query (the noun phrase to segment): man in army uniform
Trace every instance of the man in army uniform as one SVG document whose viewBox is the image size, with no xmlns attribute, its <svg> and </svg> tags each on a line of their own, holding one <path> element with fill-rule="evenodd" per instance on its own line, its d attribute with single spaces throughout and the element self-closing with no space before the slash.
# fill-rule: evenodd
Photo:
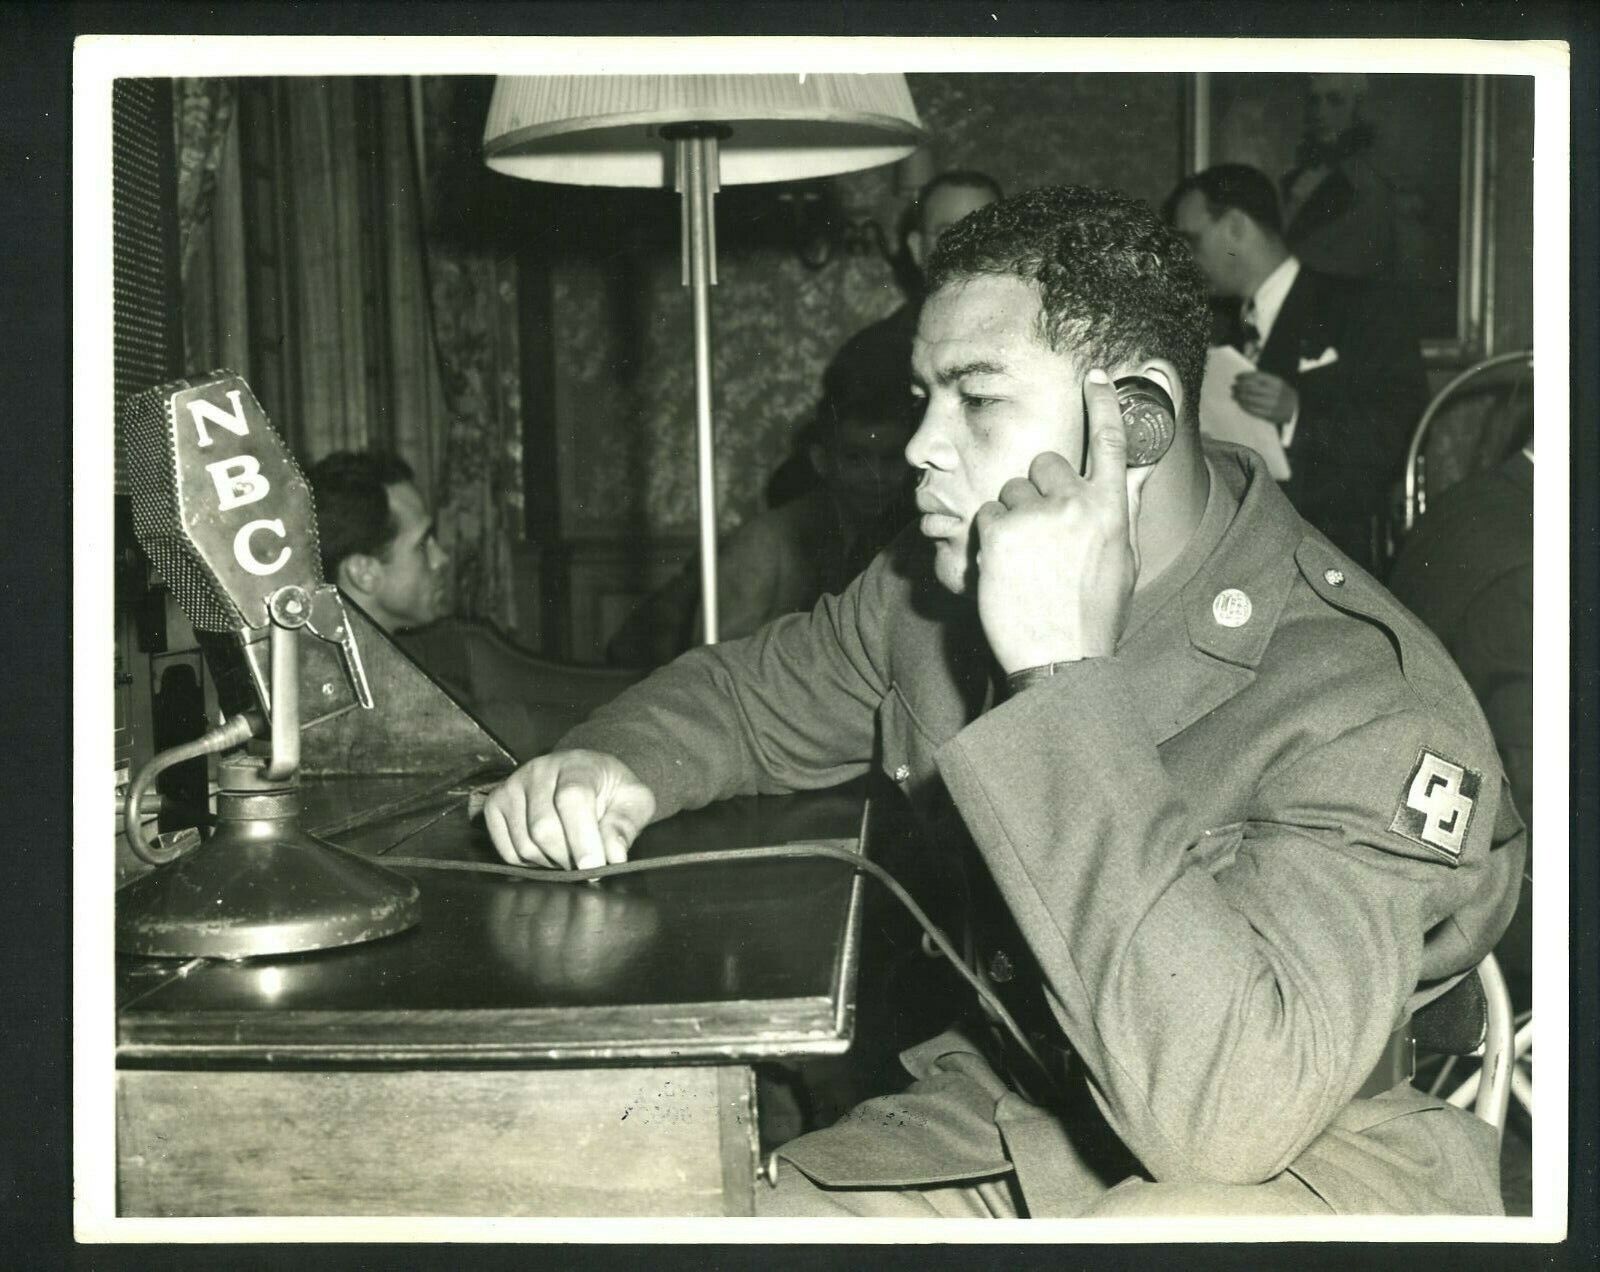
<svg viewBox="0 0 1600 1272">
<path fill-rule="evenodd" d="M 1021 941 L 977 947 L 981 967 L 1034 1006 L 1062 1077 L 1048 1085 L 984 1028 L 954 1029 L 903 1055 L 916 1084 L 788 1144 L 757 1210 L 781 1215 L 1025 1215 L 1500 1211 L 1493 1129 L 1406 1086 L 1358 1099 L 1393 1030 L 1490 950 L 1514 904 L 1525 848 L 1481 714 L 1437 643 L 1362 572 L 1298 517 L 1252 453 L 1201 441 L 1195 418 L 1207 336 L 1206 292 L 1185 245 L 1144 205 L 1108 192 L 1051 187 L 974 212 L 937 245 L 912 357 L 923 414 L 905 454 L 919 473 L 919 521 L 843 591 L 742 641 L 690 652 L 605 708 L 489 796 L 485 825 L 506 860 L 562 868 L 618 861 L 650 820 L 731 795 L 831 786 L 876 765 L 906 792 L 931 837 L 970 837 Z M 1131 374 L 1162 382 L 1176 405 L 1177 437 L 1156 464 L 1130 469 L 1113 380 Z"/>
</svg>

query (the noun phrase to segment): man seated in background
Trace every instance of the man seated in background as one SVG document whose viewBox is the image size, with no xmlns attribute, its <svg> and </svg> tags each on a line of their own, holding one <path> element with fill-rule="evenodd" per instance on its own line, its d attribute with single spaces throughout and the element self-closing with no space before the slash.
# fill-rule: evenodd
<svg viewBox="0 0 1600 1272">
<path fill-rule="evenodd" d="M 1166 216 L 1189 245 L 1213 295 L 1241 302 L 1234 342 L 1257 369 L 1236 376 L 1231 394 L 1245 410 L 1277 427 L 1291 467 L 1286 493 L 1301 515 L 1368 571 L 1377 568 L 1377 532 L 1412 431 L 1428 401 L 1418 339 L 1404 309 L 1370 286 L 1305 269 L 1283 240 L 1277 193 L 1267 176 L 1245 165 L 1225 164 L 1194 175 L 1181 182 L 1166 202 Z"/>
<path fill-rule="evenodd" d="M 1530 866 L 1513 923 L 1496 949 L 1518 1010 L 1531 1007 L 1531 845 L 1533 825 L 1533 444 L 1531 439 L 1501 465 L 1467 478 L 1444 491 L 1403 544 L 1388 584 L 1398 599 L 1434 631 L 1461 670 L 1483 708 L 1509 782 L 1512 800 L 1530 832 Z"/>
<path fill-rule="evenodd" d="M 520 759 L 539 754 L 595 708 L 637 677 L 613 671 L 568 667 L 541 660 L 514 646 L 490 625 L 448 617 L 453 606 L 447 553 L 435 537 L 432 517 L 408 463 L 389 453 L 343 451 L 327 455 L 307 472 L 313 495 L 324 574 L 430 676 L 446 688 Z"/>
<path fill-rule="evenodd" d="M 939 173 L 925 183 L 903 220 L 901 281 L 908 295 L 907 301 L 880 323 L 902 332 L 908 345 L 915 332 L 918 311 L 925 289 L 925 273 L 928 261 L 942 235 L 969 214 L 1002 199 L 1004 195 L 1001 185 L 986 173 L 972 169 L 951 169 Z"/>
<path fill-rule="evenodd" d="M 964 169 L 941 172 L 924 185 L 911 212 L 903 246 L 916 272 L 917 294 L 889 316 L 863 329 L 843 345 L 825 372 L 823 397 L 794 457 L 782 464 L 767 486 L 771 509 L 747 521 L 718 548 L 719 640 L 745 637 L 780 615 L 810 608 L 821 595 L 840 590 L 896 532 L 910 511 L 901 450 L 907 430 L 904 412 L 909 392 L 910 349 L 920 301 L 921 272 L 940 235 L 966 215 L 1003 197 L 999 184 L 982 172 Z M 606 659 L 614 665 L 651 667 L 664 663 L 702 639 L 698 562 L 693 562 L 679 575 L 639 605 L 607 644 Z"/>
<path fill-rule="evenodd" d="M 335 583 L 382 629 L 392 635 L 429 625 L 452 609 L 448 555 L 435 536 L 432 515 L 415 482 L 414 470 L 403 460 L 387 453 L 342 451 L 328 455 L 309 470 L 308 479 L 312 488 L 325 579 Z"/>
<path fill-rule="evenodd" d="M 487 797 L 484 825 L 504 860 L 560 869 L 619 863 L 651 820 L 729 796 L 827 787 L 877 769 L 906 795 L 928 841 L 967 850 L 981 896 L 973 948 L 988 1010 L 902 1055 L 917 1083 L 780 1148 L 774 1190 L 758 1189 L 758 1214 L 1032 1216 L 1172 1214 L 1499 1213 L 1494 1128 L 1403 1083 L 1372 1099 L 1356 1097 L 1409 1012 L 1473 967 L 1504 931 L 1523 864 L 1523 827 L 1501 801 L 1501 770 L 1471 692 L 1422 626 L 1296 515 L 1253 451 L 1201 441 L 1196 414 L 1210 319 L 1191 252 L 1146 206 L 1112 192 L 1048 187 L 980 209 L 947 233 L 933 253 L 912 356 L 922 418 L 906 449 L 922 516 L 843 591 L 744 640 L 693 650 L 604 708 Z M 1133 374 L 1161 382 L 1175 405 L 1175 435 L 1156 462 L 1130 470 L 1114 379 Z"/>
<path fill-rule="evenodd" d="M 941 173 L 926 182 L 901 219 L 902 233 L 901 251 L 896 272 L 908 297 L 894 312 L 872 324 L 858 335 L 879 342 L 892 355 L 883 368 L 885 375 L 895 378 L 893 385 L 885 385 L 885 393 L 905 393 L 911 340 L 914 334 L 923 288 L 923 270 L 929 255 L 942 234 L 966 215 L 1003 197 L 1000 185 L 988 175 L 971 169 L 953 169 Z M 798 452 L 783 463 L 768 482 L 767 499 L 774 509 L 812 488 L 818 482 L 818 473 L 809 453 L 818 429 L 808 428 Z"/>
<path fill-rule="evenodd" d="M 944 232 L 971 213 L 1005 197 L 1000 184 L 987 174 L 971 169 L 951 169 L 938 174 L 925 183 L 917 197 L 914 219 L 906 235 L 906 251 L 920 274 L 925 272 L 929 258 Z"/>
<path fill-rule="evenodd" d="M 908 418 L 910 338 L 903 328 L 877 323 L 848 340 L 828 366 L 815 419 L 807 431 L 807 456 L 818 483 L 804 494 L 748 520 L 718 546 L 719 640 L 748 636 L 782 614 L 810 609 L 822 595 L 842 590 L 910 518 L 909 475 L 901 455 L 909 430 Z M 634 610 L 607 647 L 607 661 L 624 666 L 655 666 L 670 660 L 703 638 L 698 560 Z"/>
</svg>

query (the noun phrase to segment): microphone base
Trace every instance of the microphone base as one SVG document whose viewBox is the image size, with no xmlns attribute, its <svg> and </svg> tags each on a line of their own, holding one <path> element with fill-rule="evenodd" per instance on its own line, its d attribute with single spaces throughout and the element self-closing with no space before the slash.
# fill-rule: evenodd
<svg viewBox="0 0 1600 1272">
<path fill-rule="evenodd" d="M 146 956 L 238 959 L 303 952 L 356 944 L 399 933 L 413 926 L 420 917 L 420 894 L 414 881 L 358 856 L 310 838 L 279 819 L 225 822 L 207 843 L 122 889 L 117 896 L 116 950 Z"/>
</svg>

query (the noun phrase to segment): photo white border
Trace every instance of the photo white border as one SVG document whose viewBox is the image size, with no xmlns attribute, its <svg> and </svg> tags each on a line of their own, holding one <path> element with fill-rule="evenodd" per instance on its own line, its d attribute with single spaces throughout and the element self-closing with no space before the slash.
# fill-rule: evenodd
<svg viewBox="0 0 1600 1272">
<path fill-rule="evenodd" d="M 111 82 L 114 77 L 563 73 L 582 63 L 585 73 L 748 72 L 1043 72 L 1346 71 L 1534 76 L 1535 82 L 1535 413 L 1546 420 L 1569 420 L 1569 56 L 1566 44 L 1552 41 L 1382 40 L 807 38 L 82 36 L 76 41 L 73 71 L 73 397 L 74 954 L 73 977 L 74 1216 L 77 1239 L 88 1242 L 423 1241 L 672 1242 L 1123 1242 L 1292 1240 L 1534 1242 L 1560 1240 L 1567 1228 L 1568 1049 L 1550 1044 L 1540 1053 L 1539 1114 L 1533 1130 L 1533 1216 L 1524 1218 L 1410 1218 L 947 1221 L 718 1219 L 627 1220 L 405 1218 L 127 1219 L 115 1215 L 114 989 L 106 775 L 112 770 L 112 537 Z M 1568 819 L 1569 437 L 1560 427 L 1538 438 L 1535 544 L 1535 733 L 1541 755 L 1560 758 L 1541 769 L 1534 798 L 1544 860 L 1566 860 Z M 1534 911 L 1561 921 L 1536 925 L 1535 1009 L 1544 1038 L 1565 1040 L 1568 1032 L 1567 870 L 1537 872 Z"/>
</svg>

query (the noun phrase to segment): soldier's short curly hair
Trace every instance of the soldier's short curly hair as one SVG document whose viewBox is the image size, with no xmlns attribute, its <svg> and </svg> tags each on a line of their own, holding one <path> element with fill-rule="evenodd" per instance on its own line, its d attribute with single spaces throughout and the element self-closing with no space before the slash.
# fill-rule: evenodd
<svg viewBox="0 0 1600 1272">
<path fill-rule="evenodd" d="M 1185 392 L 1184 420 L 1196 423 L 1210 327 L 1207 290 L 1188 246 L 1147 204 L 1114 191 L 1057 185 L 1033 189 L 975 211 L 941 236 L 927 269 L 929 294 L 975 277 L 1007 274 L 1036 285 L 1040 299 L 1037 336 L 1049 348 L 1082 356 L 1088 366 L 1106 366 L 1147 357 L 1162 357 L 1174 365 Z"/>
</svg>

